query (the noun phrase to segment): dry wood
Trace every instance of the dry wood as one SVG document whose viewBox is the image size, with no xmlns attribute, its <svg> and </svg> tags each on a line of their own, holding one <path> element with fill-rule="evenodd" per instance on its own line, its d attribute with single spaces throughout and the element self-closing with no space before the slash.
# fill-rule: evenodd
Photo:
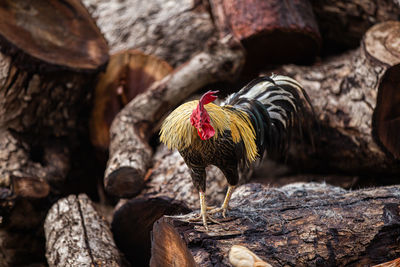
<svg viewBox="0 0 400 267">
<path fill-rule="evenodd" d="M 219 42 L 211 46 L 207 52 L 200 53 L 160 81 L 153 84 L 149 90 L 133 99 L 116 117 L 113 122 L 110 131 L 111 138 L 109 159 L 107 165 L 104 182 L 106 190 L 111 194 L 122 197 L 128 197 L 136 194 L 142 189 L 144 182 L 144 176 L 151 162 L 152 151 L 147 142 L 157 122 L 169 111 L 197 90 L 208 84 L 218 81 L 233 80 L 239 72 L 243 64 L 243 51 L 240 46 L 235 48 L 227 37 L 223 43 Z"/>
<path fill-rule="evenodd" d="M 294 1 L 286 1 L 274 0 L 270 1 L 256 0 L 211 0 L 212 11 L 218 27 L 221 32 L 228 32 L 233 34 L 244 46 L 247 52 L 247 59 L 246 66 L 252 69 L 256 67 L 264 67 L 268 64 L 295 62 L 312 62 L 319 51 L 321 40 L 317 24 L 314 17 L 311 5 L 308 0 Z"/>
<path fill-rule="evenodd" d="M 0 160 L 0 186 L 19 197 L 42 198 L 48 195 L 50 186 L 54 192 L 64 181 L 70 166 L 69 157 L 71 143 L 77 146 L 77 136 L 86 130 L 85 121 L 81 113 L 88 108 L 92 85 L 97 74 L 104 66 L 108 59 L 108 46 L 94 22 L 82 4 L 75 0 L 59 1 L 34 1 L 30 3 L 21 0 L 15 1 L 6 0 L 0 7 Z"/>
<path fill-rule="evenodd" d="M 0 98 L 0 125 L 21 132 L 40 130 L 41 134 L 52 134 L 58 136 L 66 134 L 67 129 L 73 128 L 79 109 L 73 110 L 71 106 L 79 107 L 80 103 L 87 95 L 89 91 L 85 87 L 97 72 L 108 61 L 108 48 L 105 40 L 88 14 L 83 5 L 76 1 L 66 1 L 64 5 L 58 1 L 36 2 L 28 4 L 22 1 L 6 1 L 0 8 L 0 34 L 1 60 L 0 83 L 1 87 Z"/>
<path fill-rule="evenodd" d="M 229 249 L 234 245 L 244 246 L 273 266 L 315 266 L 372 265 L 393 259 L 400 256 L 397 238 L 400 232 L 400 217 L 399 212 L 400 188 L 396 186 L 350 191 L 324 184 L 310 183 L 297 183 L 278 188 L 271 188 L 258 184 L 248 184 L 238 187 L 232 197 L 231 208 L 227 218 L 220 224 L 209 225 L 208 233 L 201 224 L 195 224 L 181 221 L 189 216 L 173 216 L 163 217 L 154 224 L 152 247 L 152 262 L 156 262 L 160 266 L 177 256 L 184 258 L 186 262 L 195 261 L 198 266 L 230 266 L 228 258 Z M 180 249 L 172 251 L 171 247 Z M 191 255 L 184 251 L 190 250 Z"/>
<path fill-rule="evenodd" d="M 325 48 L 336 52 L 345 49 L 358 47 L 361 39 L 368 29 L 375 24 L 390 20 L 398 20 L 400 12 L 400 2 L 396 0 L 356 0 L 352 1 L 340 0 L 327 0 L 323 1 L 315 0 L 311 0 L 314 12 L 319 25 Z"/>
<path fill-rule="evenodd" d="M 44 224 L 44 228 L 46 240 L 46 256 L 49 266 L 121 266 L 122 260 L 116 247 L 110 230 L 107 224 L 94 208 L 92 203 L 86 195 L 82 194 L 78 196 L 71 195 L 56 202 L 49 211 Z"/>
<path fill-rule="evenodd" d="M 170 64 L 175 67 L 190 59 L 195 54 L 205 50 L 207 41 L 213 37 L 215 33 L 215 28 L 206 6 L 206 1 L 190 0 L 151 0 L 147 1 L 137 0 L 128 0 L 124 1 L 116 0 L 82 0 L 83 4 L 87 7 L 89 11 L 96 20 L 99 27 L 104 34 L 108 42 L 113 53 L 133 48 L 138 49 L 146 53 L 157 56 L 165 60 Z"/>
<path fill-rule="evenodd" d="M 353 173 L 362 172 L 367 173 L 375 172 L 398 173 L 400 170 L 398 162 L 395 158 L 400 159 L 400 138 L 400 114 L 399 110 L 400 102 L 400 55 L 399 46 L 394 45 L 400 40 L 400 22 L 395 22 L 387 22 L 373 26 L 365 35 L 360 48 L 337 57 L 332 58 L 323 64 L 310 67 L 284 66 L 279 71 L 293 77 L 302 84 L 310 97 L 321 129 L 315 131 L 316 146 L 313 152 L 308 146 L 297 146 L 293 153 L 296 162 L 300 165 L 307 165 L 311 168 L 322 170 L 329 168 L 333 168 Z"/>
<path fill-rule="evenodd" d="M 90 120 L 90 132 L 92 144 L 98 149 L 102 151 L 107 151 L 109 144 L 109 129 L 116 114 L 131 100 L 137 95 L 143 92 L 154 82 L 163 78 L 172 71 L 172 67 L 168 63 L 153 56 L 145 54 L 137 50 L 129 50 L 114 54 L 111 57 L 105 73 L 100 75 L 95 91 L 93 107 Z"/>
</svg>

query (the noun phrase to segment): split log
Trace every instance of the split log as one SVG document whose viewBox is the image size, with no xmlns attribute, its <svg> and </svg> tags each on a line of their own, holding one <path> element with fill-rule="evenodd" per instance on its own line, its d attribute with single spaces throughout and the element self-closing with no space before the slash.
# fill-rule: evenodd
<svg viewBox="0 0 400 267">
<path fill-rule="evenodd" d="M 339 52 L 351 48 L 353 49 L 358 47 L 361 39 L 367 30 L 375 24 L 391 20 L 398 20 L 400 12 L 400 2 L 395 0 L 357 0 L 353 1 L 339 0 L 327 0 L 323 1 L 315 0 L 310 0 L 320 29 L 323 40 L 324 50 L 332 52 Z"/>
<path fill-rule="evenodd" d="M 82 2 L 97 21 L 98 25 L 108 42 L 112 53 L 134 48 L 142 51 L 147 54 L 152 54 L 165 60 L 170 64 L 175 67 L 187 61 L 194 55 L 205 50 L 207 41 L 213 38 L 215 34 L 215 29 L 210 15 L 207 9 L 206 1 L 198 0 L 152 0 L 148 1 L 134 0 L 121 1 L 117 0 L 83 0 Z"/>
<path fill-rule="evenodd" d="M 219 224 L 209 225 L 209 232 L 205 231 L 202 225 L 181 221 L 189 216 L 172 216 L 164 217 L 156 222 L 153 229 L 151 266 L 166 266 L 169 262 L 180 261 L 182 266 L 194 266 L 193 261 L 199 266 L 230 266 L 228 259 L 229 249 L 234 245 L 241 245 L 247 247 L 264 261 L 274 266 L 320 266 L 371 265 L 398 258 L 400 254 L 397 237 L 400 233 L 400 217 L 399 212 L 400 188 L 396 186 L 350 191 L 324 184 L 308 183 L 309 184 L 297 183 L 274 189 L 258 184 L 249 184 L 238 187 L 232 196 L 231 207 L 228 217 Z"/>
<path fill-rule="evenodd" d="M 321 44 L 321 39 L 316 21 L 314 17 L 311 5 L 308 0 L 294 1 L 286 1 L 274 0 L 270 1 L 256 0 L 243 1 L 239 0 L 213 0 L 210 1 L 214 17 L 220 32 L 226 33 L 230 33 L 242 43 L 246 49 L 247 53 L 247 59 L 246 66 L 252 69 L 264 67 L 268 64 L 291 63 L 311 63 L 319 53 L 319 49 Z"/>
<path fill-rule="evenodd" d="M 44 229 L 46 240 L 46 256 L 49 266 L 121 266 L 123 262 L 116 247 L 110 230 L 106 223 L 93 207 L 93 205 L 86 195 L 82 194 L 78 196 L 71 195 L 55 203 L 49 211 L 44 224 Z"/>
<path fill-rule="evenodd" d="M 0 140 L 0 186 L 9 189 L 14 185 L 20 183 L 15 189 L 20 190 L 21 195 L 29 197 L 45 197 L 49 191 L 46 184 L 57 187 L 64 182 L 69 166 L 69 151 L 65 138 L 70 136 L 69 143 L 83 131 L 81 124 L 86 120 L 80 115 L 89 105 L 90 88 L 97 74 L 105 65 L 108 59 L 108 48 L 106 42 L 83 5 L 76 1 L 38 1 L 28 4 L 22 1 L 4 1 L 0 8 Z M 35 192 L 28 192 L 26 187 L 21 193 L 21 179 L 28 179 L 24 186 L 34 181 L 36 186 L 42 186 L 40 195 Z M 19 181 L 13 181 L 13 177 L 17 177 Z"/>
<path fill-rule="evenodd" d="M 114 118 L 119 111 L 131 100 L 139 94 L 144 92 L 153 82 L 163 78 L 172 71 L 172 67 L 168 63 L 153 56 L 144 54 L 137 50 L 129 50 L 112 55 L 105 73 L 100 75 L 95 91 L 93 107 L 90 120 L 90 134 L 92 143 L 99 151 L 107 151 L 109 144 L 109 129 Z"/>
<path fill-rule="evenodd" d="M 151 162 L 152 151 L 147 142 L 157 123 L 165 114 L 197 90 L 208 84 L 218 81 L 230 80 L 234 79 L 241 69 L 243 62 L 243 51 L 240 46 L 235 48 L 228 36 L 223 43 L 219 42 L 209 47 L 208 51 L 199 54 L 160 81 L 155 83 L 144 93 L 134 99 L 117 115 L 112 124 L 110 131 L 111 138 L 109 159 L 107 165 L 104 182 L 107 193 L 121 197 L 128 197 L 139 193 L 143 187 L 145 174 Z"/>
<path fill-rule="evenodd" d="M 307 166 L 311 169 L 323 171 L 332 168 L 350 173 L 370 173 L 384 172 L 391 174 L 400 173 L 400 168 L 398 162 L 400 155 L 400 85 L 400 52 L 398 44 L 400 40 L 400 22 L 393 21 L 375 25 L 365 35 L 360 48 L 337 57 L 332 58 L 323 64 L 310 67 L 303 67 L 290 65 L 282 67 L 278 72 L 291 76 L 302 84 L 310 97 L 315 110 L 320 129 L 315 131 L 315 151 L 311 151 L 310 146 L 293 146 L 291 163 Z"/>
</svg>

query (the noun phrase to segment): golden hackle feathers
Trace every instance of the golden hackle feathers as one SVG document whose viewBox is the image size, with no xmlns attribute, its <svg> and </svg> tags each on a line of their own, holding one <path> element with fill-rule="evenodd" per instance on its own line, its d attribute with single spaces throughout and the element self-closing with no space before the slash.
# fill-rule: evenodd
<svg viewBox="0 0 400 267">
<path fill-rule="evenodd" d="M 211 142 L 219 137 L 226 131 L 230 131 L 234 143 L 238 143 L 242 141 L 246 150 L 246 156 L 248 162 L 253 161 L 258 157 L 257 147 L 255 141 L 255 132 L 248 116 L 245 112 L 239 110 L 233 109 L 229 106 L 221 107 L 212 103 L 207 104 L 204 106 L 210 117 L 210 123 L 215 130 L 215 135 L 209 140 L 205 141 L 201 140 L 197 133 L 196 129 L 190 122 L 190 115 L 197 106 L 199 102 L 197 99 L 183 104 L 174 110 L 164 121 L 161 127 L 160 134 L 160 141 L 167 145 L 168 149 L 176 149 L 181 150 L 191 146 L 195 149 L 200 147 L 202 142 Z"/>
</svg>

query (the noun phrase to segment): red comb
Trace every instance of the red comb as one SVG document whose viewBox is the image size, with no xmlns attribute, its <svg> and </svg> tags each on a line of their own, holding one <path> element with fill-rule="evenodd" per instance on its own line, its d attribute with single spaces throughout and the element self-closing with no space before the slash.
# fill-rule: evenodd
<svg viewBox="0 0 400 267">
<path fill-rule="evenodd" d="M 216 94 L 220 92 L 218 91 L 209 91 L 205 93 L 201 98 L 199 102 L 200 105 L 205 105 L 209 103 L 214 101 L 214 100 L 218 98 L 218 97 L 213 94 Z"/>
</svg>

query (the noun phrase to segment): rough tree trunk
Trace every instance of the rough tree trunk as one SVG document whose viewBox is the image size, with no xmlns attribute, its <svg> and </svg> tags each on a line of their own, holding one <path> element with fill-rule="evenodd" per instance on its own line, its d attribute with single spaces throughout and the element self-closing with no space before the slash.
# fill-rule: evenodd
<svg viewBox="0 0 400 267">
<path fill-rule="evenodd" d="M 107 165 L 104 182 L 106 190 L 111 194 L 121 197 L 128 197 L 139 193 L 143 187 L 145 174 L 151 162 L 152 151 L 147 142 L 155 126 L 165 113 L 169 111 L 197 90 L 213 82 L 235 79 L 243 64 L 243 51 L 240 46 L 235 48 L 228 44 L 230 40 L 226 39 L 227 43 L 219 42 L 211 46 L 207 52 L 200 53 L 160 81 L 155 83 L 144 93 L 134 99 L 117 115 L 112 124 L 110 131 L 111 138 L 109 159 Z"/>
<path fill-rule="evenodd" d="M 49 266 L 122 266 L 122 260 L 116 247 L 110 230 L 106 223 L 94 208 L 87 196 L 82 194 L 78 196 L 72 195 L 66 198 L 60 200 L 50 209 L 45 221 L 44 227 L 46 240 L 46 255 Z"/>
<path fill-rule="evenodd" d="M 146 53 L 157 56 L 165 60 L 170 64 L 175 67 L 190 59 L 195 54 L 204 51 L 206 46 L 207 41 L 213 37 L 215 33 L 215 28 L 209 13 L 208 14 L 206 1 L 188 0 L 151 0 L 147 1 L 137 0 L 129 0 L 125 1 L 113 0 L 84 0 L 82 1 L 96 20 L 99 27 L 105 36 L 110 46 L 111 52 L 116 52 L 133 48 L 138 49 Z"/>
<path fill-rule="evenodd" d="M 399 173 L 400 169 L 398 162 L 400 155 L 400 65 L 400 51 L 397 45 L 400 39 L 400 22 L 386 22 L 374 26 L 366 33 L 360 48 L 337 57 L 332 58 L 323 64 L 310 67 L 291 66 L 284 66 L 279 72 L 284 73 L 296 79 L 302 84 L 309 95 L 313 104 L 320 129 L 315 131 L 315 151 L 311 150 L 309 146 L 294 146 L 293 156 L 291 161 L 315 169 L 323 170 L 329 168 L 333 168 L 352 173 L 372 173 L 376 172 Z"/>
<path fill-rule="evenodd" d="M 308 0 L 294 1 L 286 1 L 274 0 L 270 1 L 256 0 L 249 0 L 245 1 L 237 0 L 210 0 L 213 15 L 220 32 L 225 34 L 230 33 L 242 43 L 246 49 L 247 53 L 246 69 L 264 68 L 268 64 L 272 64 L 294 62 L 304 62 L 308 63 L 313 62 L 316 55 L 318 55 L 321 42 L 318 27 L 314 17 L 311 5 Z"/>
<path fill-rule="evenodd" d="M 272 266 L 336 266 L 351 265 L 364 266 L 385 262 L 399 257 L 400 251 L 397 238 L 400 233 L 399 198 L 400 190 L 398 186 L 351 191 L 323 184 L 308 183 L 310 184 L 297 183 L 274 189 L 258 184 L 249 184 L 238 187 L 232 196 L 231 209 L 226 220 L 222 220 L 222 225 L 214 224 L 209 226 L 210 231 L 206 232 L 201 224 L 186 223 L 181 220 L 186 216 L 170 216 L 162 218 L 154 224 L 153 233 L 151 266 L 165 266 L 174 261 L 180 261 L 182 266 L 192 266 L 193 260 L 200 266 L 230 266 L 228 259 L 228 252 L 232 245 L 239 244 L 248 248 Z"/>
<path fill-rule="evenodd" d="M 0 193 L 0 223 L 4 227 L 0 239 L 0 253 L 2 266 L 32 263 L 42 256 L 40 244 L 43 244 L 43 233 L 39 230 L 49 203 L 49 193 L 60 191 L 70 168 L 73 143 L 77 147 L 77 136 L 86 130 L 85 121 L 82 114 L 88 107 L 93 82 L 97 74 L 105 65 L 108 59 L 108 49 L 107 44 L 91 17 L 82 4 L 75 0 L 59 1 L 32 1 L 28 3 L 22 0 L 12 1 L 5 0 L 0 7 Z M 26 216 L 24 223 L 15 225 L 14 219 L 22 213 Z M 32 252 L 27 253 L 27 247 L 32 243 Z M 31 217 L 38 221 L 32 222 Z"/>
<path fill-rule="evenodd" d="M 68 148 L 59 140 L 69 135 L 76 136 L 77 130 L 81 128 L 79 121 L 80 112 L 88 105 L 89 88 L 98 71 L 104 66 L 108 59 L 108 50 L 106 42 L 83 6 L 75 1 L 66 6 L 56 1 L 36 2 L 29 6 L 31 13 L 26 13 L 26 1 L 9 1 L 0 8 L 0 71 L 0 145 L 1 149 L 0 176 L 0 186 L 11 187 L 11 177 L 15 176 L 42 179 L 55 184 L 64 178 L 68 165 Z M 50 25 L 64 25 L 61 29 L 57 27 L 46 27 Z"/>
</svg>

